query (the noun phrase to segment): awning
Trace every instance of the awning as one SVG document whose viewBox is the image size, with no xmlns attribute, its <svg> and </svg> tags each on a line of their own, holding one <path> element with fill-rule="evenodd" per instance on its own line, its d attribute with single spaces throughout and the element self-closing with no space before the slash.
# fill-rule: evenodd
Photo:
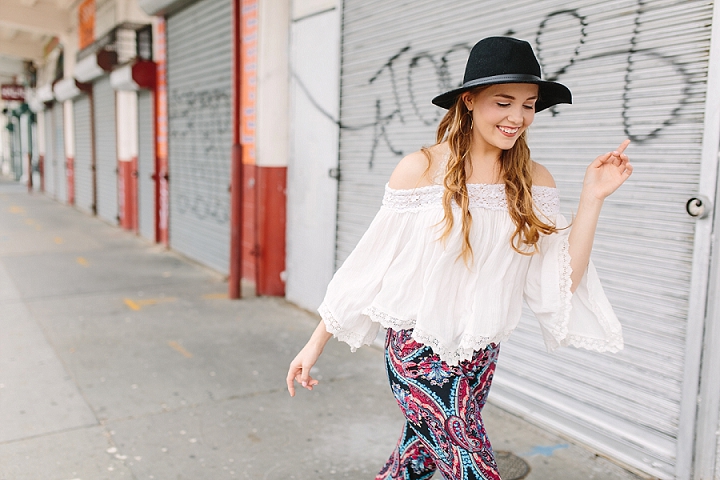
<svg viewBox="0 0 720 480">
<path fill-rule="evenodd" d="M 55 97 L 60 103 L 80 96 L 83 92 L 88 90 L 89 86 L 79 82 L 74 78 L 65 78 L 54 84 L 53 90 Z"/>
<path fill-rule="evenodd" d="M 100 50 L 94 54 L 88 56 L 77 62 L 74 71 L 74 78 L 83 83 L 88 83 L 112 70 L 117 63 L 117 55 L 114 51 Z"/>
<path fill-rule="evenodd" d="M 133 62 L 122 66 L 114 70 L 110 76 L 110 83 L 114 90 L 127 90 L 136 91 L 142 89 L 153 89 L 155 85 L 156 71 L 156 66 L 154 62 L 145 60 L 137 60 Z"/>
</svg>

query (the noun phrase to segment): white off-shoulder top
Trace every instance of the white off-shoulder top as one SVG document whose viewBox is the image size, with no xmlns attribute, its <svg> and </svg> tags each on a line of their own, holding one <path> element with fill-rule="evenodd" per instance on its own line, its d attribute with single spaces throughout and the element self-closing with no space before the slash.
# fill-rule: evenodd
<svg viewBox="0 0 720 480">
<path fill-rule="evenodd" d="M 524 299 L 537 318 L 548 350 L 568 345 L 599 351 L 617 351 L 623 347 L 621 326 L 601 286 L 596 270 L 591 262 L 576 291 L 572 293 L 567 221 L 559 212 L 559 196 L 556 188 L 534 186 L 532 192 L 537 213 L 560 229 L 558 233 L 542 236 L 538 244 L 539 253 L 529 256 L 516 253 L 509 242 L 515 227 L 508 210 L 504 184 L 468 184 L 472 222 L 470 237 L 474 258 L 468 266 L 461 257 L 462 241 L 460 210 L 455 204 L 456 221 L 449 237 L 443 242 L 440 238 L 444 225 L 443 186 L 438 184 L 407 190 L 386 188 L 381 208 L 356 247 L 333 277 L 319 311 L 329 332 L 355 349 L 374 340 L 381 326 L 394 329 L 412 329 L 415 340 L 430 347 L 445 363 L 454 364 L 471 358 L 474 351 L 507 339 L 519 323 Z"/>
</svg>

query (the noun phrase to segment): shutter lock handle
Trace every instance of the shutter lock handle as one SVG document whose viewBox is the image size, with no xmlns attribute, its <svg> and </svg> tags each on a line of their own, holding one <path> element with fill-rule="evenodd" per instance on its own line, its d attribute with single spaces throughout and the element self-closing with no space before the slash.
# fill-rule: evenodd
<svg viewBox="0 0 720 480">
<path fill-rule="evenodd" d="M 689 215 L 698 219 L 700 219 L 708 217 L 712 211 L 712 203 L 709 198 L 703 195 L 696 195 L 688 200 L 686 204 L 686 210 Z"/>
</svg>

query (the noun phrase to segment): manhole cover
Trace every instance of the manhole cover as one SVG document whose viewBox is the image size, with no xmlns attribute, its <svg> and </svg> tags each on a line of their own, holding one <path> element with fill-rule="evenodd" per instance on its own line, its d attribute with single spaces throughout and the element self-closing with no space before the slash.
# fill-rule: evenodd
<svg viewBox="0 0 720 480">
<path fill-rule="evenodd" d="M 499 451 L 494 453 L 500 475 L 503 480 L 522 480 L 530 473 L 530 466 L 521 458 L 508 451 Z"/>
</svg>

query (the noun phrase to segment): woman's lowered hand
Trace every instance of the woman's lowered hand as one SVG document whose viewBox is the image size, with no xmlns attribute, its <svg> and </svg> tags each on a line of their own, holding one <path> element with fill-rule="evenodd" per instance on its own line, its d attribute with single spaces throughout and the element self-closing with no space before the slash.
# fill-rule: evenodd
<svg viewBox="0 0 720 480">
<path fill-rule="evenodd" d="M 312 390 L 314 386 L 318 384 L 318 380 L 311 377 L 310 371 L 317 361 L 323 350 L 326 343 L 332 336 L 326 329 L 323 321 L 320 321 L 318 326 L 307 343 L 303 348 L 291 362 L 286 380 L 288 390 L 291 396 L 295 397 L 295 380 L 307 390 Z"/>
</svg>

